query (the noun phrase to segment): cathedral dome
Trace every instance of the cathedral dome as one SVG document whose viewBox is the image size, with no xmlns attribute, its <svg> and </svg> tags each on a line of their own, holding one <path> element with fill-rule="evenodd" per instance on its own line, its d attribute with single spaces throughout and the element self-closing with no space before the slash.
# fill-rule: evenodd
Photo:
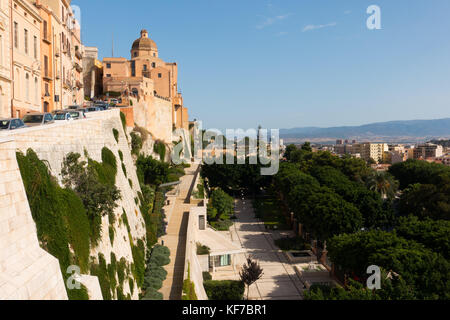
<svg viewBox="0 0 450 320">
<path fill-rule="evenodd" d="M 148 32 L 144 28 L 141 32 L 141 36 L 139 39 L 135 40 L 132 46 L 132 50 L 150 50 L 157 51 L 158 49 L 156 43 L 148 37 Z"/>
</svg>

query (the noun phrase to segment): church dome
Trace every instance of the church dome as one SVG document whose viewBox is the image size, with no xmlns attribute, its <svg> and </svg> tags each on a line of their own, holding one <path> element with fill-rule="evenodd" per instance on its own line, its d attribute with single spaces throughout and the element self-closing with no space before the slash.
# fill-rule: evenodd
<svg viewBox="0 0 450 320">
<path fill-rule="evenodd" d="M 155 42 L 148 37 L 148 31 L 144 29 L 141 32 L 141 36 L 139 39 L 135 40 L 132 46 L 132 50 L 149 50 L 158 51 L 157 46 Z"/>
</svg>

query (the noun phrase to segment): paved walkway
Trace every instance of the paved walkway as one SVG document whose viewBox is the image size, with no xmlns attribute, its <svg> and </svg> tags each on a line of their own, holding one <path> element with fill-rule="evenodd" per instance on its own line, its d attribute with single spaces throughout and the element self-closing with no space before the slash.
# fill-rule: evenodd
<svg viewBox="0 0 450 320">
<path fill-rule="evenodd" d="M 182 292 L 185 259 L 186 237 L 189 210 L 192 205 L 189 204 L 191 187 L 194 182 L 195 175 L 198 165 L 193 163 L 191 167 L 186 169 L 186 175 L 181 178 L 180 193 L 177 199 L 167 227 L 167 235 L 163 236 L 160 240 L 164 241 L 164 245 L 170 249 L 170 264 L 164 267 L 168 273 L 166 280 L 163 282 L 163 286 L 160 291 L 163 295 L 164 300 L 181 300 Z"/>
<path fill-rule="evenodd" d="M 247 257 L 250 256 L 258 261 L 263 270 L 263 277 L 250 287 L 249 299 L 254 300 L 302 300 L 303 285 L 292 267 L 288 262 L 282 251 L 277 248 L 274 243 L 273 235 L 284 236 L 288 235 L 292 232 L 278 232 L 272 233 L 265 230 L 264 223 L 254 217 L 254 213 L 251 204 L 251 200 L 237 200 L 236 205 L 237 221 L 231 229 L 231 236 L 233 241 L 239 241 L 244 249 L 246 249 L 246 253 L 236 257 L 236 264 L 242 266 L 245 262 Z"/>
</svg>

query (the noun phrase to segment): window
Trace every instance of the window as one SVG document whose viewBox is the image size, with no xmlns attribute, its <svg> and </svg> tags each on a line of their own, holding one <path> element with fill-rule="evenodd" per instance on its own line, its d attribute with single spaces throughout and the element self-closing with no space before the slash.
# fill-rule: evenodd
<svg viewBox="0 0 450 320">
<path fill-rule="evenodd" d="M 34 79 L 34 96 L 35 104 L 39 104 L 38 89 L 38 79 L 36 76 Z"/>
<path fill-rule="evenodd" d="M 17 50 L 19 48 L 18 43 L 18 23 L 16 22 L 14 22 L 14 45 Z"/>
<path fill-rule="evenodd" d="M 49 91 L 49 84 L 47 83 L 45 83 L 45 94 L 46 96 L 50 96 Z"/>
<path fill-rule="evenodd" d="M 38 43 L 37 38 L 38 37 L 34 36 L 34 58 L 37 59 L 38 55 L 38 47 L 37 49 Z"/>
<path fill-rule="evenodd" d="M 106 77 L 110 78 L 111 76 L 111 74 L 107 74 Z"/>
<path fill-rule="evenodd" d="M 25 80 L 25 95 L 26 101 L 29 101 L 29 90 L 30 86 L 29 79 L 29 75 L 30 74 L 26 73 Z"/>
<path fill-rule="evenodd" d="M 44 20 L 43 23 L 43 35 L 45 40 L 48 40 L 47 29 L 48 28 L 47 21 Z"/>
<path fill-rule="evenodd" d="M 24 49 L 26 54 L 28 54 L 28 30 L 26 29 L 24 29 L 24 47 L 25 45 Z"/>
<path fill-rule="evenodd" d="M 111 63 L 107 63 L 106 67 L 109 69 L 111 68 Z"/>
<path fill-rule="evenodd" d="M 0 65 L 3 65 L 3 38 L 0 34 Z"/>
<path fill-rule="evenodd" d="M 134 54 L 134 57 L 137 57 L 138 55 L 138 53 L 136 51 Z"/>
<path fill-rule="evenodd" d="M 162 73 L 158 73 L 158 78 L 162 78 Z"/>
<path fill-rule="evenodd" d="M 49 67 L 48 60 L 48 56 L 44 56 L 44 73 L 45 77 L 48 77 L 48 65 Z"/>
<path fill-rule="evenodd" d="M 155 68 L 156 67 L 156 63 L 153 62 L 152 64 L 152 68 Z"/>
<path fill-rule="evenodd" d="M 147 71 L 147 66 L 145 63 L 143 66 L 143 70 L 146 71 Z"/>
</svg>

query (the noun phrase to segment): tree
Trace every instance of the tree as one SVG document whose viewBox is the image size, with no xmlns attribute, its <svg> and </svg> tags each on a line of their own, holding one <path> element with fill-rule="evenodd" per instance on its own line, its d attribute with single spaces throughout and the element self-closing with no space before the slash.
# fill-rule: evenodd
<svg viewBox="0 0 450 320">
<path fill-rule="evenodd" d="M 347 274 L 353 274 L 362 280 L 367 277 L 366 270 L 368 266 L 376 265 L 385 270 L 391 270 L 400 276 L 408 286 L 414 289 L 415 295 L 420 299 L 449 299 L 450 271 L 450 264 L 444 257 L 426 248 L 417 242 L 400 237 L 394 232 L 373 230 L 366 232 L 361 232 L 336 236 L 328 241 L 328 254 L 332 262 Z"/>
<path fill-rule="evenodd" d="M 428 248 L 436 252 L 441 254 L 448 259 L 450 258 L 450 221 L 425 219 L 421 222 L 417 216 L 410 216 L 408 217 L 401 217 L 398 224 L 395 229 L 398 235 L 408 240 L 416 241 L 424 245 Z"/>
<path fill-rule="evenodd" d="M 398 206 L 400 214 L 406 216 L 411 214 L 416 216 L 420 219 L 430 218 L 436 220 L 450 220 L 450 184 L 447 184 L 440 186 L 429 184 L 414 184 L 405 189 L 399 201 L 399 205 Z"/>
<path fill-rule="evenodd" d="M 216 214 L 213 218 L 226 219 L 234 213 L 234 199 L 222 190 L 222 189 L 218 188 L 214 189 L 211 195 L 209 204 L 212 209 L 215 209 Z"/>
<path fill-rule="evenodd" d="M 383 172 L 378 172 L 374 171 L 371 175 L 368 176 L 366 184 L 369 189 L 376 192 L 380 193 L 383 199 L 390 199 L 394 198 L 397 189 L 399 184 L 394 178 L 391 174 Z"/>
<path fill-rule="evenodd" d="M 357 208 L 352 204 L 346 201 L 327 187 L 321 187 L 318 192 L 312 193 L 300 207 L 296 211 L 299 220 L 307 229 L 311 231 L 317 239 L 326 240 L 338 234 L 355 232 L 361 229 L 363 225 L 363 219 L 361 214 Z"/>
<path fill-rule="evenodd" d="M 249 287 L 262 277 L 263 273 L 263 269 L 262 269 L 257 261 L 254 261 L 250 258 L 247 259 L 247 264 L 244 264 L 242 269 L 240 272 L 240 276 L 241 280 L 247 287 L 247 299 L 248 301 L 249 293 Z"/>
<path fill-rule="evenodd" d="M 302 145 L 301 150 L 308 152 L 312 152 L 313 151 L 311 145 L 311 143 L 310 142 L 306 142 Z"/>
</svg>

